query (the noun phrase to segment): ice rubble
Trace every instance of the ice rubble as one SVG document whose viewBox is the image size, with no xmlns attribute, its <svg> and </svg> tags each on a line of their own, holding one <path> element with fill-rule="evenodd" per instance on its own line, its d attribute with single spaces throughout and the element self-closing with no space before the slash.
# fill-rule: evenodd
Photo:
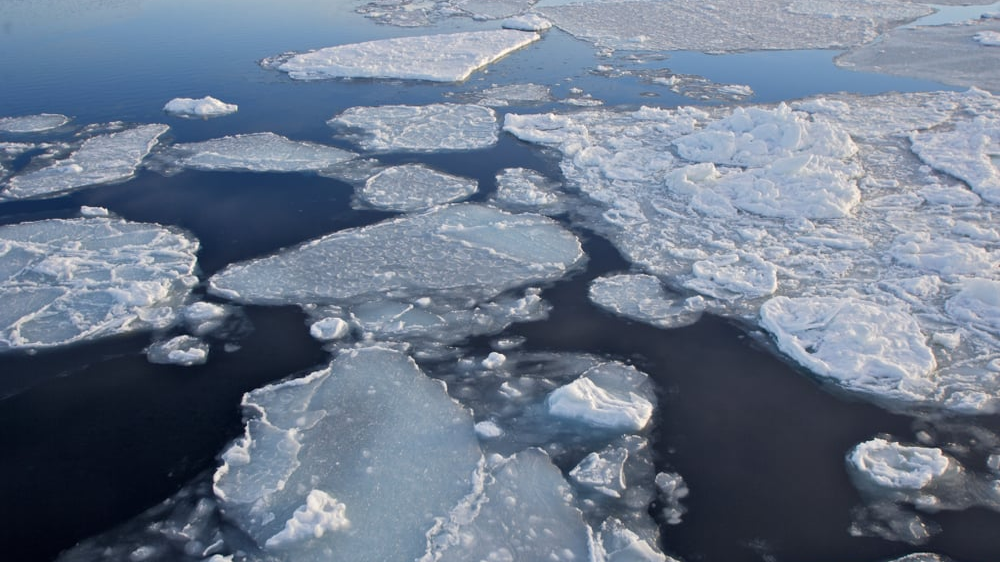
<svg viewBox="0 0 1000 562">
<path fill-rule="evenodd" d="M 174 323 L 191 289 L 197 282 L 195 271 L 198 242 L 187 235 L 158 225 L 128 222 L 110 218 L 84 218 L 80 219 L 56 219 L 0 226 L 0 298 L 6 303 L 0 312 L 0 350 L 45 348 L 147 329 L 162 328 Z"/>
<path fill-rule="evenodd" d="M 303 141 L 294 141 L 274 133 L 265 132 L 230 136 L 193 143 L 174 144 L 169 151 L 176 164 L 183 167 L 209 171 L 292 172 L 325 170 L 354 158 L 356 154 L 339 148 Z"/>
<path fill-rule="evenodd" d="M 1000 406 L 1000 334 L 992 289 L 1000 279 L 996 209 L 988 187 L 997 172 L 988 125 L 1000 116 L 1000 101 L 982 90 L 961 93 L 889 94 L 874 97 L 832 96 L 772 107 L 591 110 L 568 114 L 506 115 L 504 129 L 522 140 L 557 148 L 567 188 L 584 194 L 579 210 L 591 227 L 606 235 L 638 270 L 654 275 L 685 298 L 693 292 L 702 295 L 707 310 L 765 325 L 787 354 L 819 373 L 871 398 L 903 405 L 933 405 L 969 412 L 996 411 Z M 646 298 L 635 292 L 633 300 L 613 305 L 624 312 Z M 971 148 L 966 154 L 948 145 Z"/>
<path fill-rule="evenodd" d="M 883 489 L 906 490 L 918 490 L 928 487 L 936 480 L 941 478 L 950 470 L 957 470 L 957 465 L 940 448 L 908 446 L 877 438 L 857 445 L 847 456 L 847 461 L 859 485 Z"/>
<path fill-rule="evenodd" d="M 146 351 L 148 360 L 152 363 L 185 366 L 201 365 L 207 362 L 210 349 L 208 344 L 197 338 L 187 335 L 180 335 L 168 340 L 153 343 Z"/>
<path fill-rule="evenodd" d="M 8 180 L 6 188 L 0 191 L 0 199 L 19 199 L 51 197 L 76 189 L 93 185 L 126 180 L 132 177 L 145 157 L 169 127 L 161 124 L 149 124 L 91 137 L 85 140 L 81 146 L 67 158 L 58 160 L 47 166 L 18 174 Z"/>
<path fill-rule="evenodd" d="M 422 106 L 410 106 L 404 105 L 365 107 L 352 107 L 328 121 L 329 126 L 342 130 L 345 136 L 366 150 L 383 152 L 396 151 L 430 152 L 435 151 L 483 149 L 494 145 L 498 139 L 498 127 L 495 112 L 491 109 L 476 105 L 448 104 L 433 104 Z"/>
<path fill-rule="evenodd" d="M 588 295 L 591 301 L 612 313 L 662 328 L 675 328 L 694 324 L 701 316 L 705 308 L 705 300 L 699 296 L 683 298 L 679 295 L 669 296 L 664 289 L 659 279 L 651 275 L 639 274 L 621 274 L 597 278 L 591 282 Z"/>
<path fill-rule="evenodd" d="M 566 196 L 559 191 L 559 184 L 547 178 L 536 171 L 524 168 L 509 168 L 500 171 L 496 176 L 497 188 L 491 199 L 491 203 L 505 209 L 516 211 L 532 211 L 548 215 L 554 215 L 567 211 L 568 203 Z"/>
<path fill-rule="evenodd" d="M 465 80 L 475 71 L 539 39 L 536 33 L 502 29 L 498 30 L 463 32 L 422 36 L 400 37 L 336 46 L 264 61 L 265 65 L 286 73 L 295 80 L 313 80 L 335 78 L 388 78 L 422 80 L 442 82 L 459 82 Z"/>
<path fill-rule="evenodd" d="M 652 418 L 653 404 L 643 395 L 648 395 L 649 380 L 645 374 L 630 367 L 614 363 L 609 363 L 589 370 L 572 382 L 553 391 L 546 400 L 549 414 L 555 417 L 570 419 L 598 428 L 625 432 L 643 430 Z"/>
<path fill-rule="evenodd" d="M 64 115 L 43 113 L 41 114 L 10 117 L 0 117 L 0 132 L 11 133 L 32 133 L 48 131 L 62 126 L 69 122 L 70 118 Z"/>
<path fill-rule="evenodd" d="M 199 118 L 204 119 L 223 116 L 234 113 L 238 110 L 238 106 L 234 104 L 229 104 L 210 96 L 206 96 L 198 99 L 188 98 L 175 98 L 171 100 L 165 105 L 163 109 L 166 113 L 177 116 L 187 118 Z"/>
<path fill-rule="evenodd" d="M 384 210 L 410 212 L 428 209 L 434 206 L 463 200 L 476 192 L 478 185 L 475 180 L 439 172 L 421 164 L 406 164 L 388 168 L 369 178 L 358 192 L 358 196 L 370 206 Z"/>
</svg>

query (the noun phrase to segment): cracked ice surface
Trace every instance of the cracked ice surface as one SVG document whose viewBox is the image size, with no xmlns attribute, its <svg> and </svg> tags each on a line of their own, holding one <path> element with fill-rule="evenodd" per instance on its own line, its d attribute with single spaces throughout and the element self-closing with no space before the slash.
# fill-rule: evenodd
<svg viewBox="0 0 1000 562">
<path fill-rule="evenodd" d="M 19 174 L 9 179 L 6 188 L 0 191 L 0 199 L 19 199 L 51 197 L 76 189 L 93 185 L 109 183 L 130 179 L 161 136 L 170 128 L 166 125 L 150 124 L 88 138 L 80 147 L 68 157 L 54 162 L 48 166 Z"/>
<path fill-rule="evenodd" d="M 389 168 L 368 179 L 358 193 L 359 197 L 374 208 L 395 211 L 409 212 L 427 209 L 437 205 L 454 202 L 464 199 L 475 193 L 478 187 L 476 180 L 443 173 L 419 164 L 408 164 Z"/>
<path fill-rule="evenodd" d="M 329 120 L 327 124 L 342 131 L 345 136 L 366 150 L 383 152 L 398 151 L 429 152 L 451 150 L 472 150 L 490 147 L 498 141 L 498 128 L 495 111 L 478 105 L 433 104 L 423 106 L 396 105 L 392 106 L 354 107 Z"/>
<path fill-rule="evenodd" d="M 194 143 L 178 144 L 171 147 L 169 153 L 179 166 L 208 171 L 292 172 L 325 170 L 355 157 L 354 153 L 340 149 L 310 142 L 295 141 L 273 133 L 265 132 L 230 136 Z"/>
<path fill-rule="evenodd" d="M 13 133 L 31 133 L 42 132 L 57 128 L 69 122 L 70 118 L 64 115 L 43 113 L 41 114 L 11 117 L 4 117 L 0 118 L 0 132 Z"/>
<path fill-rule="evenodd" d="M 539 39 L 539 34 L 513 30 L 491 30 L 386 39 L 330 47 L 309 52 L 265 60 L 263 64 L 288 74 L 291 78 L 299 80 L 314 80 L 334 78 L 385 78 L 422 80 L 442 82 L 459 82 L 465 80 L 475 71 Z"/>
<path fill-rule="evenodd" d="M 165 327 L 173 323 L 197 278 L 194 274 L 198 242 L 183 234 L 158 225 L 135 223 L 106 218 L 56 219 L 0 227 L 0 298 L 6 303 L 0 312 L 0 349 L 51 347 L 141 330 Z"/>
<path fill-rule="evenodd" d="M 817 373 L 877 401 L 905 405 L 933 405 L 968 412 L 988 412 L 1000 409 L 1000 323 L 993 289 L 1000 280 L 1000 236 L 988 185 L 996 167 L 987 125 L 1000 117 L 1000 100 L 982 90 L 962 93 L 889 94 L 865 98 L 846 95 L 811 99 L 774 107 L 593 110 L 569 114 L 507 115 L 504 129 L 524 140 L 558 149 L 566 185 L 586 196 L 579 210 L 588 224 L 609 238 L 637 268 L 655 276 L 684 298 L 699 293 L 709 311 L 765 325 L 785 352 Z M 643 293 L 622 291 L 617 306 L 623 313 L 644 302 Z M 829 313 L 806 321 L 805 309 L 816 305 Z M 844 322 L 858 328 L 849 336 L 836 334 Z M 975 148 L 964 152 L 950 146 Z"/>
</svg>

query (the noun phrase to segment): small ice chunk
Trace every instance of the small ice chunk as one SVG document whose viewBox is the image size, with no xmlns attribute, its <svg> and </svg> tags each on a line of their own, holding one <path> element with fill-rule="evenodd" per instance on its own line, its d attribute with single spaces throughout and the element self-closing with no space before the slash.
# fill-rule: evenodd
<svg viewBox="0 0 1000 562">
<path fill-rule="evenodd" d="M 344 530 L 350 528 L 350 522 L 346 515 L 346 506 L 322 490 L 313 489 L 307 496 L 305 504 L 297 509 L 286 523 L 284 528 L 265 542 L 265 547 L 273 549 L 281 549 L 305 540 L 322 538 L 327 532 Z"/>
<path fill-rule="evenodd" d="M 106 217 L 110 215 L 109 209 L 103 207 L 87 206 L 81 206 L 80 210 L 80 214 L 84 217 Z"/>
<path fill-rule="evenodd" d="M 354 153 L 329 146 L 303 141 L 295 141 L 273 133 L 266 132 L 229 136 L 196 143 L 175 144 L 170 150 L 176 154 L 179 166 L 209 171 L 290 172 L 323 170 L 356 157 Z"/>
<path fill-rule="evenodd" d="M 360 198 L 373 207 L 393 211 L 409 212 L 427 209 L 437 205 L 460 201 L 476 192 L 478 185 L 475 180 L 439 172 L 420 164 L 406 164 L 388 168 L 369 178 L 359 192 Z"/>
<path fill-rule="evenodd" d="M 576 380 L 553 391 L 546 400 L 549 414 L 555 417 L 575 420 L 599 428 L 621 431 L 642 431 L 650 421 L 653 411 L 653 403 L 646 398 L 648 377 L 634 368 L 616 363 L 608 363 L 589 370 Z"/>
<path fill-rule="evenodd" d="M 952 465 L 952 461 L 938 448 L 906 446 L 879 438 L 856 445 L 847 458 L 849 465 L 853 468 L 855 476 L 863 483 L 878 488 L 909 490 L 919 490 L 928 486 L 938 478 L 944 475 Z"/>
<path fill-rule="evenodd" d="M 238 105 L 225 103 L 211 96 L 206 96 L 200 99 L 184 98 L 175 98 L 171 100 L 164 106 L 163 110 L 167 113 L 175 116 L 192 119 L 197 118 L 204 119 L 223 116 L 235 113 L 238 109 Z"/>
<path fill-rule="evenodd" d="M 983 31 L 975 34 L 973 37 L 975 41 L 985 46 L 1000 46 L 1000 32 L 994 31 Z"/>
<path fill-rule="evenodd" d="M 523 31 L 532 31 L 537 32 L 544 31 L 552 27 L 552 22 L 545 18 L 537 14 L 522 14 L 524 15 L 515 16 L 502 21 L 501 26 L 506 29 L 511 29 Z"/>
<path fill-rule="evenodd" d="M 539 34 L 506 29 L 392 38 L 330 47 L 264 62 L 298 80 L 314 80 L 334 78 L 387 78 L 421 80 L 444 82 L 460 82 L 466 79 L 475 71 L 539 39 Z"/>
<path fill-rule="evenodd" d="M 332 317 L 319 320 L 311 324 L 309 331 L 311 336 L 316 339 L 322 341 L 331 341 L 340 339 L 347 335 L 350 329 L 349 324 L 341 318 Z"/>
<path fill-rule="evenodd" d="M 210 333 L 221 327 L 230 314 L 230 310 L 225 306 L 208 302 L 200 301 L 191 304 L 184 308 L 182 312 L 186 324 L 191 333 L 197 336 L 202 336 Z"/>
<path fill-rule="evenodd" d="M 93 185 L 123 181 L 131 178 L 161 136 L 170 128 L 166 125 L 150 124 L 87 138 L 80 148 L 64 159 L 56 161 L 46 167 L 16 175 L 9 180 L 7 188 L 0 193 L 0 199 L 20 199 L 50 197 L 69 191 Z"/>
<path fill-rule="evenodd" d="M 682 516 L 688 511 L 680 502 L 689 495 L 689 488 L 681 475 L 677 473 L 659 472 L 655 478 L 655 484 L 657 488 L 659 497 L 663 504 L 662 514 L 667 524 L 674 525 L 680 524 Z"/>
<path fill-rule="evenodd" d="M 496 175 L 497 189 L 492 199 L 495 204 L 515 210 L 533 210 L 541 212 L 559 212 L 563 207 L 564 198 L 557 190 L 558 184 L 533 170 L 522 168 L 507 168 Z"/>
<path fill-rule="evenodd" d="M 11 117 L 0 117 L 0 132 L 13 133 L 31 133 L 42 132 L 57 128 L 69 122 L 70 118 L 64 115 L 56 114 L 43 113 L 41 114 Z"/>
<path fill-rule="evenodd" d="M 675 328 L 694 324 L 701 316 L 705 308 L 705 302 L 702 297 L 680 298 L 672 298 L 666 294 L 660 282 L 656 277 L 644 274 L 623 274 L 597 278 L 590 284 L 589 297 L 592 302 L 612 313 L 663 328 Z"/>
<path fill-rule="evenodd" d="M 209 351 L 208 344 L 197 338 L 186 335 L 181 335 L 168 340 L 152 344 L 147 350 L 147 357 L 150 362 L 160 364 L 173 364 L 183 366 L 201 365 L 207 362 Z"/>
<path fill-rule="evenodd" d="M 495 370 L 501 367 L 506 361 L 506 357 L 502 354 L 498 352 L 491 352 L 481 363 L 484 368 L 490 370 Z"/>
<path fill-rule="evenodd" d="M 474 427 L 477 434 L 480 438 L 487 439 L 493 439 L 502 436 L 504 433 L 503 429 L 499 427 L 496 423 L 490 420 L 485 420 L 476 423 Z"/>
<path fill-rule="evenodd" d="M 349 108 L 326 123 L 342 131 L 345 135 L 366 150 L 383 152 L 398 151 L 424 152 L 483 149 L 494 145 L 498 139 L 498 126 L 495 112 L 489 108 L 478 105 L 448 104 L 433 104 L 422 106 L 399 105 Z"/>
<path fill-rule="evenodd" d="M 628 450 L 622 447 L 616 447 L 597 452 L 593 452 L 588 455 L 570 471 L 569 475 L 572 480 L 578 484 L 614 498 L 621 498 L 627 485 L 625 479 L 624 466 L 628 456 Z"/>
<path fill-rule="evenodd" d="M 609 518 L 602 523 L 598 537 L 598 544 L 594 545 L 603 551 L 604 558 L 594 556 L 594 560 L 606 560 L 606 562 L 679 562 L 675 559 L 666 556 L 655 548 L 649 540 L 645 540 L 632 530 L 626 527 L 622 521 L 616 518 Z"/>
</svg>

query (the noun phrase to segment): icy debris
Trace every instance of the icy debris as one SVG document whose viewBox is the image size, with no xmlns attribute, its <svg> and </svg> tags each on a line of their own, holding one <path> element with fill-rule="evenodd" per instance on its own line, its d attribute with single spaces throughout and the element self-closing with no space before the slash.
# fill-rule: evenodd
<svg viewBox="0 0 1000 562">
<path fill-rule="evenodd" d="M 245 436 L 234 443 L 222 456 L 223 461 L 215 475 L 215 490 L 226 516 L 252 537 L 276 559 L 300 561 L 327 559 L 334 551 L 338 560 L 412 560 L 424 555 L 426 534 L 473 490 L 473 479 L 482 459 L 470 414 L 447 396 L 443 385 L 425 376 L 412 360 L 396 351 L 376 347 L 348 351 L 338 356 L 328 367 L 302 378 L 257 389 L 243 397 L 248 418 Z M 285 532 L 289 521 L 315 521 L 323 526 L 324 533 Z M 305 505 L 306 513 L 296 514 Z"/>
<path fill-rule="evenodd" d="M 111 183 L 130 179 L 161 136 L 170 128 L 165 125 L 153 124 L 140 126 L 89 138 L 67 158 L 53 162 L 49 166 L 18 174 L 9 180 L 6 189 L 0 192 L 0 199 L 19 199 L 51 197 L 76 189 L 98 184 Z"/>
<path fill-rule="evenodd" d="M 996 280 L 973 278 L 967 278 L 959 282 L 960 290 L 944 304 L 947 313 L 959 323 L 967 323 L 977 328 L 1000 335 L 1000 281 Z"/>
<path fill-rule="evenodd" d="M 595 555 L 593 559 L 609 562 L 678 562 L 676 559 L 666 556 L 655 548 L 648 539 L 642 538 L 635 532 L 624 525 L 622 521 L 616 518 L 609 518 L 602 523 L 594 545 L 596 551 L 603 555 L 603 559 Z"/>
<path fill-rule="evenodd" d="M 570 479 L 577 484 L 614 498 L 620 498 L 626 487 L 624 468 L 625 463 L 628 457 L 628 450 L 622 447 L 610 447 L 600 452 L 592 452 L 577 464 L 569 473 Z"/>
<path fill-rule="evenodd" d="M 206 96 L 200 99 L 184 98 L 175 98 L 171 100 L 164 106 L 163 110 L 167 113 L 175 116 L 192 119 L 197 118 L 204 119 L 223 116 L 235 113 L 238 109 L 238 105 L 225 103 L 211 96 Z"/>
<path fill-rule="evenodd" d="M 110 218 L 56 219 L 0 226 L 0 300 L 7 304 L 0 309 L 0 350 L 51 347 L 141 330 L 163 328 L 173 324 L 191 289 L 198 281 L 195 272 L 198 242 L 187 235 L 158 225 L 128 222 Z"/>
<path fill-rule="evenodd" d="M 483 105 L 493 107 L 504 107 L 512 105 L 532 105 L 552 101 L 551 89 L 547 86 L 530 83 L 518 84 L 495 85 L 471 94 L 456 94 L 452 96 L 461 99 L 469 99 Z"/>
<path fill-rule="evenodd" d="M 926 487 L 955 467 L 952 460 L 938 448 L 906 446 L 878 438 L 860 444 L 854 448 L 847 458 L 854 475 L 862 485 L 880 488 L 907 490 L 918 490 Z"/>
<path fill-rule="evenodd" d="M 497 189 L 491 201 L 498 205 L 513 210 L 533 210 L 553 215 L 566 209 L 565 198 L 558 190 L 558 183 L 550 180 L 536 171 L 524 168 L 507 168 L 496 175 Z"/>
<path fill-rule="evenodd" d="M 314 489 L 307 495 L 305 504 L 297 509 L 281 531 L 267 540 L 265 546 L 272 549 L 278 549 L 287 548 L 305 540 L 322 538 L 327 532 L 341 531 L 350 528 L 350 522 L 346 515 L 346 506 L 330 496 L 323 491 Z"/>
<path fill-rule="evenodd" d="M 350 326 L 347 322 L 340 318 L 334 317 L 327 317 L 312 323 L 309 330 L 311 336 L 316 339 L 322 341 L 329 341 L 341 339 L 349 333 Z"/>
<path fill-rule="evenodd" d="M 465 298 L 490 297 L 517 286 L 558 279 L 583 258 L 580 242 L 555 222 L 537 215 L 511 215 L 492 208 L 469 204 L 446 207 L 365 227 L 341 231 L 272 256 L 230 266 L 210 279 L 210 292 L 245 303 L 278 304 L 332 303 L 348 300 L 357 301 L 369 296 L 402 298 L 460 291 Z"/>
<path fill-rule="evenodd" d="M 650 421 L 653 411 L 653 403 L 646 396 L 650 396 L 648 378 L 645 374 L 631 367 L 616 363 L 607 363 L 589 370 L 576 380 L 553 391 L 546 400 L 549 414 L 555 417 L 573 420 L 598 428 L 628 432 L 643 430 Z"/>
<path fill-rule="evenodd" d="M 504 435 L 504 431 L 495 422 L 488 420 L 475 423 L 474 429 L 479 437 L 485 439 L 492 439 Z"/>
<path fill-rule="evenodd" d="M 194 143 L 175 144 L 170 150 L 179 166 L 208 171 L 288 172 L 321 171 L 353 158 L 357 155 L 348 151 L 324 145 L 302 141 L 295 141 L 273 133 L 265 132 L 230 136 Z"/>
<path fill-rule="evenodd" d="M 681 524 L 681 518 L 688 510 L 680 502 L 689 495 L 690 491 L 682 476 L 676 473 L 659 472 L 655 478 L 655 484 L 657 488 L 659 497 L 663 505 L 661 512 L 664 520 L 671 525 Z"/>
<path fill-rule="evenodd" d="M 1000 204 L 1000 169 L 997 164 L 1000 160 L 1000 117 L 981 116 L 974 119 L 957 123 L 954 129 L 945 131 L 935 130 L 915 132 L 910 135 L 913 151 L 925 162 L 936 169 L 967 182 L 971 189 L 987 201 Z"/>
<path fill-rule="evenodd" d="M 331 126 L 340 130 L 344 136 L 356 143 L 366 150 L 382 152 L 399 151 L 426 152 L 458 150 L 473 150 L 487 148 L 495 144 L 498 139 L 496 113 L 491 109 L 477 105 L 443 104 L 433 104 L 422 106 L 411 106 L 403 105 L 350 108 L 327 122 Z"/>
<path fill-rule="evenodd" d="M 503 366 L 507 358 L 502 354 L 498 352 L 491 352 L 481 363 L 484 368 L 492 370 L 496 370 Z"/>
<path fill-rule="evenodd" d="M 388 168 L 369 178 L 359 191 L 358 196 L 371 206 L 380 209 L 393 211 L 410 212 L 428 209 L 437 205 L 460 201 L 476 192 L 478 185 L 475 180 L 439 172 L 420 164 L 406 164 Z"/>
<path fill-rule="evenodd" d="M 508 18 L 524 12 L 537 2 L 537 0 L 448 0 L 449 3 L 459 8 L 477 20 Z"/>
<path fill-rule="evenodd" d="M 185 324 L 190 333 L 200 337 L 211 333 L 219 329 L 226 321 L 232 313 L 230 308 L 223 305 L 201 301 L 189 305 L 182 310 L 182 313 Z"/>
<path fill-rule="evenodd" d="M 42 113 L 42 114 L 31 115 L 12 117 L 0 117 L 0 132 L 13 133 L 30 133 L 43 132 L 63 126 L 70 121 L 69 117 L 59 114 Z"/>
<path fill-rule="evenodd" d="M 615 314 L 662 328 L 676 328 L 693 324 L 700 318 L 705 308 L 705 300 L 699 296 L 683 298 L 678 295 L 673 298 L 668 296 L 659 280 L 653 276 L 642 274 L 622 274 L 597 278 L 590 283 L 589 294 L 590 300 L 599 306 Z"/>
<path fill-rule="evenodd" d="M 988 46 L 1000 46 L 1000 32 L 996 31 L 984 31 L 977 33 L 973 36 L 974 40 L 983 45 Z"/>
<path fill-rule="evenodd" d="M 151 363 L 162 364 L 172 364 L 182 366 L 189 366 L 206 364 L 210 350 L 208 344 L 197 338 L 187 335 L 180 335 L 168 340 L 154 343 L 146 350 L 147 358 Z"/>
<path fill-rule="evenodd" d="M 81 216 L 86 217 L 107 217 L 111 214 L 108 209 L 103 207 L 85 206 L 81 206 L 80 211 Z"/>
<path fill-rule="evenodd" d="M 552 27 L 552 23 L 548 20 L 536 14 L 525 14 L 518 16 L 512 17 L 502 21 L 500 25 L 504 28 L 525 31 L 532 31 L 537 32 L 544 31 Z"/>
<path fill-rule="evenodd" d="M 512 30 L 489 30 L 420 36 L 400 37 L 336 46 L 264 61 L 265 65 L 286 73 L 295 80 L 313 80 L 335 78 L 383 78 L 406 79 L 446 82 L 459 82 L 465 80 L 475 71 L 541 38 L 538 34 Z"/>
</svg>

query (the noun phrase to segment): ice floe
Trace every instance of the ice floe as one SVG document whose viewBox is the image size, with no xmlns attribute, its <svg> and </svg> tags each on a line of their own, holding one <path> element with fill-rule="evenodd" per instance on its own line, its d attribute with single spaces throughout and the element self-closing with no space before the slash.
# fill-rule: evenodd
<svg viewBox="0 0 1000 562">
<path fill-rule="evenodd" d="M 590 300 L 599 306 L 613 313 L 635 320 L 664 328 L 677 328 L 695 323 L 701 316 L 705 308 L 704 298 L 697 296 L 683 298 L 679 295 L 669 296 L 664 289 L 659 279 L 651 275 L 639 274 L 622 274 L 596 278 L 591 284 L 589 290 Z"/>
<path fill-rule="evenodd" d="M 984 116 L 957 123 L 952 130 L 941 131 L 937 129 L 912 133 L 910 138 L 914 152 L 929 165 L 964 181 L 978 194 L 987 201 L 1000 204 L 1000 169 L 997 164 L 1000 160 L 1000 118 L 989 118 Z"/>
<path fill-rule="evenodd" d="M 560 185 L 554 181 L 533 170 L 522 168 L 509 168 L 501 171 L 496 176 L 497 188 L 490 200 L 493 204 L 503 208 L 515 211 L 532 211 L 548 215 L 553 215 L 565 212 L 568 208 L 568 199 L 559 189 Z"/>
<path fill-rule="evenodd" d="M 183 143 L 170 146 L 168 160 L 172 165 L 208 171 L 291 172 L 326 170 L 354 158 L 356 154 L 342 149 L 310 142 L 292 140 L 270 132 L 230 136 L 193 143 Z"/>
<path fill-rule="evenodd" d="M 906 490 L 919 490 L 928 486 L 945 475 L 949 469 L 953 470 L 957 468 L 954 461 L 937 448 L 899 445 L 900 444 L 877 438 L 860 444 L 853 449 L 847 458 L 854 475 L 864 486 L 872 486 L 883 489 Z"/>
<path fill-rule="evenodd" d="M 433 206 L 460 201 L 475 193 L 478 187 L 476 180 L 452 175 L 437 171 L 420 164 L 405 164 L 388 168 L 371 177 L 358 192 L 358 196 L 366 203 L 372 207 L 385 210 L 408 212 L 429 209 Z"/>
<path fill-rule="evenodd" d="M 498 19 L 516 15 L 528 10 L 537 0 L 383 0 L 364 4 L 358 7 L 356 11 L 379 23 L 403 27 L 411 27 L 428 26 L 449 17 L 464 16 L 479 20 Z"/>
<path fill-rule="evenodd" d="M 449 98 L 465 101 L 469 101 L 492 107 L 504 107 L 514 105 L 535 105 L 553 100 L 550 88 L 543 85 L 531 83 L 494 85 L 477 92 L 467 93 L 448 93 Z"/>
<path fill-rule="evenodd" d="M 310 325 L 310 335 L 316 339 L 322 341 L 329 341 L 341 339 L 348 334 L 350 330 L 350 326 L 345 320 L 335 317 L 325 317 L 315 322 Z"/>
<path fill-rule="evenodd" d="M 642 431 L 650 421 L 653 411 L 653 403 L 646 398 L 649 384 L 647 375 L 632 368 L 617 364 L 610 363 L 590 370 L 574 381 L 553 391 L 547 399 L 548 412 L 552 416 L 574 420 L 599 428 L 623 431 Z"/>
<path fill-rule="evenodd" d="M 128 222 L 109 218 L 57 219 L 0 226 L 0 294 L 5 305 L 0 313 L 0 350 L 46 348 L 141 330 L 163 328 L 175 322 L 190 291 L 197 282 L 195 271 L 198 242 L 187 235 L 158 225 Z"/>
<path fill-rule="evenodd" d="M 502 21 L 501 24 L 503 28 L 525 31 L 533 31 L 537 32 L 544 31 L 552 27 L 552 23 L 548 20 L 536 14 L 525 14 L 518 16 L 512 17 Z"/>
<path fill-rule="evenodd" d="M 335 78 L 383 78 L 406 79 L 446 82 L 459 82 L 465 80 L 475 71 L 539 39 L 539 34 L 513 30 L 502 29 L 421 36 L 400 37 L 329 47 L 301 54 L 287 55 L 264 61 L 264 65 L 286 73 L 292 78 L 299 80 L 313 80 Z"/>
<path fill-rule="evenodd" d="M 10 117 L 0 117 L 0 132 L 13 133 L 30 133 L 45 132 L 62 126 L 69 122 L 70 118 L 64 115 L 56 114 L 43 113 L 41 114 Z"/>
<path fill-rule="evenodd" d="M 164 364 L 173 364 L 183 366 L 201 365 L 207 362 L 210 349 L 208 344 L 197 338 L 186 335 L 180 335 L 168 340 L 154 343 L 147 350 L 147 357 L 151 363 Z"/>
<path fill-rule="evenodd" d="M 329 125 L 341 131 L 343 135 L 366 150 L 382 152 L 399 151 L 423 152 L 484 149 L 494 145 L 498 139 L 498 126 L 495 112 L 491 109 L 477 105 L 445 104 L 432 104 L 423 106 L 400 105 L 351 108 L 328 121 Z"/>
<path fill-rule="evenodd" d="M 201 301 L 186 306 L 182 311 L 183 320 L 187 329 L 193 334 L 197 336 L 203 336 L 214 332 L 224 325 L 233 312 L 229 306 Z"/>
<path fill-rule="evenodd" d="M 204 119 L 223 116 L 235 113 L 238 109 L 237 105 L 223 102 L 211 96 L 207 96 L 198 99 L 188 98 L 175 98 L 171 100 L 165 105 L 163 109 L 166 113 L 177 116 L 187 118 L 197 118 Z"/>
<path fill-rule="evenodd" d="M 51 197 L 83 187 L 127 180 L 134 176 L 139 166 L 163 134 L 170 128 L 166 125 L 149 124 L 87 138 L 80 147 L 66 158 L 53 162 L 47 166 L 20 173 L 9 179 L 6 186 L 0 193 L 0 199 L 21 199 Z"/>
<path fill-rule="evenodd" d="M 688 510 L 681 502 L 689 495 L 690 491 L 683 477 L 677 473 L 659 472 L 655 478 L 655 484 L 658 492 L 658 496 L 663 505 L 661 512 L 663 518 L 669 525 L 676 525 L 681 523 L 682 517 Z"/>
</svg>

